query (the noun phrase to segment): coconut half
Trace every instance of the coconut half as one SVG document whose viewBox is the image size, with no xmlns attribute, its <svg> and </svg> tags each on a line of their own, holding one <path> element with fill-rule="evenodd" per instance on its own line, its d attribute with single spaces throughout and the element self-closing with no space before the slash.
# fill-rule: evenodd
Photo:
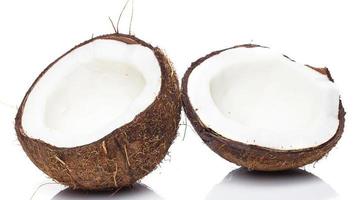
<svg viewBox="0 0 354 200">
<path fill-rule="evenodd" d="M 131 185 L 149 173 L 159 164 L 166 154 L 177 132 L 181 107 L 178 81 L 172 65 L 160 49 L 149 44 L 133 36 L 120 34 L 113 34 L 96 37 L 73 48 L 48 66 L 39 76 L 27 92 L 18 111 L 16 119 L 16 129 L 19 140 L 23 148 L 33 163 L 49 176 L 59 182 L 74 188 L 89 190 L 104 190 L 118 188 Z"/>
<path fill-rule="evenodd" d="M 284 170 L 299 167 L 318 160 L 331 150 L 340 138 L 344 127 L 344 117 L 345 113 L 341 103 L 339 93 L 327 68 L 316 68 L 298 63 L 291 59 L 268 48 L 258 45 L 246 44 L 211 53 L 193 63 L 183 77 L 182 86 L 182 97 L 185 111 L 192 124 L 205 143 L 214 151 L 225 159 L 237 164 L 254 170 L 269 171 Z"/>
</svg>

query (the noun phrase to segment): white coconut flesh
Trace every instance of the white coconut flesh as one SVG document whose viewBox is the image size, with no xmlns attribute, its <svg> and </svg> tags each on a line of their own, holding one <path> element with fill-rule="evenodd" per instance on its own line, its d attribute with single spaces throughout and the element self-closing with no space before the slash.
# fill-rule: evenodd
<svg viewBox="0 0 354 200">
<path fill-rule="evenodd" d="M 339 93 L 334 83 L 330 81 L 328 77 L 302 64 L 290 61 L 281 54 L 267 48 L 236 48 L 225 51 L 206 60 L 193 70 L 188 80 L 188 95 L 192 105 L 203 124 L 216 132 L 229 139 L 247 144 L 282 150 L 291 150 L 308 148 L 317 146 L 331 139 L 335 134 L 338 127 Z"/>
<path fill-rule="evenodd" d="M 41 140 L 58 147 L 74 147 L 91 143 L 100 139 L 120 127 L 132 121 L 137 115 L 145 110 L 154 101 L 160 90 L 161 84 L 161 72 L 159 64 L 151 49 L 138 45 L 130 45 L 115 40 L 97 39 L 92 42 L 82 46 L 69 53 L 53 65 L 36 84 L 29 95 L 23 111 L 22 121 L 23 129 L 29 137 Z"/>
</svg>

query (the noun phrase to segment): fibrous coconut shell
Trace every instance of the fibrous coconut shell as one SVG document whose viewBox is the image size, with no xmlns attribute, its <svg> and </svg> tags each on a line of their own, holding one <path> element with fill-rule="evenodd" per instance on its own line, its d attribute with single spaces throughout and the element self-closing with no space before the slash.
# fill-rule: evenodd
<svg viewBox="0 0 354 200">
<path fill-rule="evenodd" d="M 46 174 L 58 182 L 75 189 L 90 190 L 104 190 L 115 189 L 131 185 L 155 169 L 165 156 L 176 135 L 180 118 L 181 104 L 178 80 L 171 63 L 161 50 L 131 35 L 119 34 L 115 33 L 96 37 L 82 43 L 71 49 L 48 66 L 39 76 L 28 90 L 18 110 L 15 122 L 15 127 L 18 138 L 24 150 L 33 163 Z M 28 137 L 22 125 L 22 117 L 27 99 L 35 85 L 57 61 L 77 48 L 92 42 L 97 39 L 114 40 L 130 44 L 139 44 L 152 50 L 159 63 L 161 71 L 161 86 L 160 91 L 153 103 L 130 122 L 108 134 L 102 139 L 86 145 L 70 148 L 61 148 L 48 144 L 41 140 Z"/>
<path fill-rule="evenodd" d="M 193 62 L 186 72 L 182 80 L 182 95 L 183 107 L 186 114 L 192 125 L 203 141 L 207 145 L 217 154 L 227 160 L 240 166 L 246 167 L 250 170 L 267 171 L 276 171 L 292 169 L 320 160 L 324 156 L 335 146 L 341 137 L 344 129 L 345 113 L 341 100 L 339 101 L 338 112 L 339 126 L 334 136 L 326 142 L 320 145 L 310 148 L 291 150 L 279 150 L 255 145 L 251 145 L 228 139 L 221 134 L 223 133 L 217 133 L 202 122 L 198 116 L 191 103 L 188 96 L 188 79 L 193 70 L 206 60 L 224 51 L 235 48 L 268 48 L 263 46 L 252 44 L 244 44 L 213 52 Z M 329 80 L 333 82 L 330 72 L 327 68 L 316 68 L 307 65 L 307 66 L 318 72 L 327 76 Z M 294 61 L 285 55 L 283 56 L 293 61 Z"/>
</svg>

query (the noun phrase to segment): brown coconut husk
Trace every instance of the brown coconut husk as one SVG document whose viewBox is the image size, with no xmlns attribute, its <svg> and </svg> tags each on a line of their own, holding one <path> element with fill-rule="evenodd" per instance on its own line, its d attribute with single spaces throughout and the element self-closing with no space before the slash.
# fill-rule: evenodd
<svg viewBox="0 0 354 200">
<path fill-rule="evenodd" d="M 341 137 L 344 129 L 345 117 L 345 112 L 340 99 L 338 107 L 339 112 L 338 113 L 339 125 L 335 134 L 331 139 L 324 143 L 315 147 L 293 150 L 283 150 L 261 147 L 263 146 L 251 145 L 228 139 L 208 127 L 201 121 L 190 102 L 188 95 L 188 79 L 193 70 L 206 60 L 224 51 L 235 48 L 268 48 L 263 46 L 252 44 L 244 44 L 213 52 L 193 62 L 185 74 L 182 80 L 182 97 L 183 107 L 185 112 L 194 128 L 205 144 L 206 144 L 217 154 L 227 160 L 240 166 L 246 167 L 250 170 L 267 171 L 279 171 L 297 168 L 319 160 L 329 152 L 337 143 Z M 329 80 L 333 82 L 330 72 L 327 68 L 317 68 L 306 65 L 309 67 L 327 76 Z M 290 60 L 295 61 L 288 57 L 283 55 Z"/>
<path fill-rule="evenodd" d="M 82 43 L 71 49 L 48 66 L 39 76 L 28 90 L 18 110 L 15 122 L 15 127 L 19 141 L 27 155 L 35 165 L 50 177 L 57 181 L 74 189 L 89 190 L 106 190 L 115 189 L 131 185 L 155 169 L 167 153 L 172 142 L 176 136 L 180 117 L 181 106 L 179 85 L 178 80 L 171 63 L 161 50 L 133 36 L 115 33 L 96 37 Z M 24 109 L 26 105 L 26 101 L 32 90 L 49 69 L 59 60 L 76 49 L 98 39 L 103 39 L 120 41 L 128 44 L 141 45 L 148 48 L 153 51 L 159 63 L 161 70 L 161 86 L 159 94 L 151 105 L 144 111 L 137 115 L 134 120 L 113 131 L 103 138 L 90 144 L 72 148 L 63 148 L 54 146 L 38 139 L 33 139 L 26 135 L 26 131 L 22 126 L 22 117 Z"/>
</svg>

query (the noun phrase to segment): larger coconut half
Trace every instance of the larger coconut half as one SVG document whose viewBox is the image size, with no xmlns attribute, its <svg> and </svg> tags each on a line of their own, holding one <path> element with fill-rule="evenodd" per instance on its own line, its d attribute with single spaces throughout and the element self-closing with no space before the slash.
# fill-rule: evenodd
<svg viewBox="0 0 354 200">
<path fill-rule="evenodd" d="M 266 171 L 284 170 L 299 167 L 317 160 L 330 151 L 340 138 L 344 128 L 344 110 L 341 103 L 339 93 L 327 68 L 314 68 L 307 65 L 299 64 L 285 56 L 265 47 L 248 44 L 234 47 L 214 52 L 194 62 L 183 77 L 182 88 L 184 109 L 192 124 L 203 140 L 210 148 L 224 158 L 239 165 L 252 169 Z"/>
<path fill-rule="evenodd" d="M 163 159 L 176 135 L 180 116 L 181 107 L 178 80 L 170 63 L 161 50 L 133 36 L 118 34 L 112 34 L 97 37 L 78 45 L 60 57 L 46 68 L 39 76 L 27 92 L 18 111 L 16 119 L 16 129 L 19 140 L 28 156 L 41 170 L 54 179 L 73 188 L 93 190 L 106 190 L 131 185 L 154 169 Z"/>
</svg>

